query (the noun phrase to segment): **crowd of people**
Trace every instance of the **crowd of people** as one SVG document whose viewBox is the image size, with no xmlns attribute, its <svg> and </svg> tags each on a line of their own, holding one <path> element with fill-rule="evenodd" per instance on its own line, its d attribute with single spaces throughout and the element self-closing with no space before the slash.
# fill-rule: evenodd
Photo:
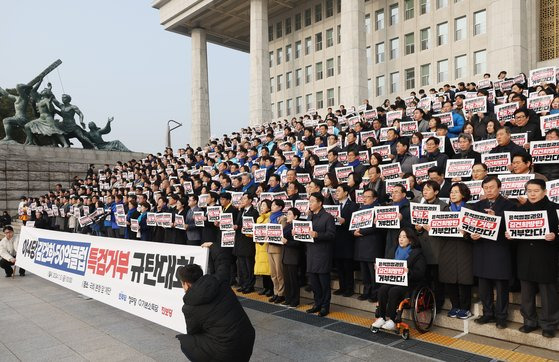
<svg viewBox="0 0 559 362">
<path fill-rule="evenodd" d="M 466 319 L 471 317 L 472 289 L 476 284 L 484 313 L 474 320 L 480 324 L 494 323 L 500 329 L 507 327 L 509 291 L 522 291 L 523 332 L 528 333 L 540 327 L 544 337 L 553 337 L 559 320 L 559 304 L 557 292 L 558 238 L 557 204 L 547 198 L 548 181 L 559 179 L 558 164 L 534 164 L 529 146 L 535 141 L 559 141 L 559 129 L 541 130 L 542 117 L 559 113 L 559 86 L 549 82 L 530 87 L 524 74 L 509 78 L 503 71 L 493 83 L 488 73 L 482 81 L 410 93 L 409 97 L 387 101 L 374 109 L 366 99 L 360 107 L 329 109 L 323 117 L 312 110 L 304 116 L 243 129 L 195 149 L 189 146 L 102 168 L 97 171 L 91 166 L 84 179 L 76 177 L 69 189 L 58 185 L 54 191 L 39 197 L 22 197 L 19 209 L 20 218 L 34 227 L 128 239 L 209 247 L 209 273 L 236 286 L 239 293 L 254 293 L 257 278 L 262 278 L 259 294 L 268 296 L 271 302 L 296 308 L 300 303 L 300 288 L 306 286 L 313 292 L 314 304 L 307 312 L 327 316 L 332 294 L 351 298 L 355 293 L 354 270 L 359 270 L 363 288 L 358 298 L 379 303 L 380 317 L 374 323 L 377 328 L 394 329 L 395 307 L 414 285 L 427 282 L 434 289 L 439 310 L 448 296 L 452 306 L 448 317 Z M 462 238 L 431 235 L 429 225 L 413 223 L 409 202 L 438 205 L 441 211 L 459 211 L 464 208 L 504 218 L 495 241 L 476 233 L 463 232 Z M 539 239 L 519 240 L 505 231 L 504 212 L 544 210 L 549 221 L 549 231 Z M 373 226 L 349 230 L 353 213 L 384 205 L 398 205 L 400 229 L 386 229 Z M 534 175 L 521 189 L 521 197 L 503 197 L 502 181 L 483 160 L 484 155 L 508 153 L 511 161 L 500 173 Z M 376 258 L 407 260 L 410 285 L 406 288 L 375 283 Z M 281 243 L 261 242 L 253 227 L 259 224 L 282 225 Z M 474 160 L 468 177 L 447 177 L 446 164 L 455 159 Z M 311 242 L 296 241 L 293 223 L 302 219 L 312 222 Z M 235 244 L 222 243 L 221 215 L 232 214 Z M 530 98 L 552 95 L 547 107 L 530 109 Z M 467 102 L 474 97 L 482 101 L 482 107 L 472 111 Z M 496 108 L 501 104 L 514 105 L 512 111 L 501 115 Z M 540 315 L 536 313 L 535 294 L 540 292 L 542 304 Z M 331 291 L 331 274 L 338 275 L 339 289 Z M 431 164 L 420 176 L 416 166 L 427 163 Z"/>
</svg>

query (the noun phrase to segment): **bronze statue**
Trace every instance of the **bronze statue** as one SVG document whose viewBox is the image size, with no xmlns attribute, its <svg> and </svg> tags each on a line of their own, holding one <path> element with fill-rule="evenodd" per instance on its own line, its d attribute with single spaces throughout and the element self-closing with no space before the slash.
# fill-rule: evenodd
<svg viewBox="0 0 559 362">
<path fill-rule="evenodd" d="M 28 145 L 38 145 L 36 136 L 41 135 L 49 137 L 52 139 L 54 145 L 59 144 L 63 145 L 65 147 L 70 147 L 64 136 L 64 131 L 59 127 L 54 118 L 54 114 L 55 112 L 52 101 L 54 97 L 52 91 L 52 85 L 49 83 L 47 87 L 39 94 L 36 92 L 32 92 L 31 96 L 35 99 L 37 110 L 40 117 L 25 124 L 24 129 L 27 136 L 25 144 Z"/>
<path fill-rule="evenodd" d="M 89 122 L 88 126 L 90 130 L 87 134 L 89 139 L 97 148 L 101 150 L 120 151 L 131 152 L 124 144 L 118 140 L 106 142 L 102 139 L 102 135 L 107 134 L 111 131 L 110 123 L 115 119 L 113 117 L 109 117 L 106 125 L 102 130 L 93 122 Z"/>
<path fill-rule="evenodd" d="M 59 109 L 54 111 L 62 117 L 62 121 L 59 127 L 64 131 L 65 139 L 69 143 L 70 138 L 77 138 L 82 144 L 83 148 L 90 149 L 95 149 L 96 147 L 88 138 L 85 130 L 86 126 L 84 122 L 84 116 L 80 109 L 77 106 L 70 104 L 71 100 L 71 96 L 64 94 L 62 94 L 62 104 L 54 97 L 52 101 Z M 74 118 L 76 113 L 79 117 L 81 127 L 77 125 Z"/>
</svg>

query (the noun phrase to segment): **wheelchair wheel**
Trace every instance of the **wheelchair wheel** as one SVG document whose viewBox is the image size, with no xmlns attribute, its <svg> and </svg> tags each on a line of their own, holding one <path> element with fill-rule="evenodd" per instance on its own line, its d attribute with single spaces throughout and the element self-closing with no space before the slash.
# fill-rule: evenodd
<svg viewBox="0 0 559 362">
<path fill-rule="evenodd" d="M 430 288 L 424 286 L 418 289 L 413 297 L 413 311 L 412 315 L 415 326 L 417 330 L 423 333 L 428 331 L 432 325 L 436 315 L 436 307 L 435 296 L 433 292 Z"/>
<path fill-rule="evenodd" d="M 408 340 L 410 336 L 410 334 L 409 329 L 405 329 L 403 330 L 401 335 L 404 340 Z"/>
</svg>

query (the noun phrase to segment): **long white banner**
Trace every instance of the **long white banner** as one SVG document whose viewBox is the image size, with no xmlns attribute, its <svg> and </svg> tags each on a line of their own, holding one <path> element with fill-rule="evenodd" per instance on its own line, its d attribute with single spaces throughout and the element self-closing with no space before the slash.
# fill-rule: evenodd
<svg viewBox="0 0 559 362">
<path fill-rule="evenodd" d="M 178 267 L 189 264 L 199 264 L 206 274 L 208 259 L 208 249 L 199 247 L 117 239 L 53 231 L 22 227 L 15 265 L 64 287 L 135 315 L 182 333 L 186 333 L 185 321 L 182 312 L 182 299 L 184 292 L 176 273 Z"/>
</svg>

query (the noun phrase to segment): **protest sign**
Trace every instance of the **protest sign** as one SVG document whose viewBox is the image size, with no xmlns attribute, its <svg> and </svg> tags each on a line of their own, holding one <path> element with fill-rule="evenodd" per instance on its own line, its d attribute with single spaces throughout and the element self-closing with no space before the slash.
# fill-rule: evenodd
<svg viewBox="0 0 559 362">
<path fill-rule="evenodd" d="M 266 175 L 267 169 L 263 168 L 255 170 L 254 171 L 254 182 L 258 184 L 258 183 L 262 183 L 266 181 Z"/>
<path fill-rule="evenodd" d="M 559 141 L 531 141 L 530 144 L 530 154 L 532 157 L 532 162 L 535 164 L 550 164 L 559 163 Z"/>
<path fill-rule="evenodd" d="M 313 150 L 314 155 L 315 155 L 320 159 L 318 160 L 322 162 L 327 161 L 328 148 L 326 147 L 318 147 Z"/>
<path fill-rule="evenodd" d="M 416 178 L 417 182 L 420 183 L 428 180 L 429 179 L 428 170 L 432 167 L 438 166 L 436 161 L 430 161 L 432 162 L 421 163 L 417 164 L 417 163 L 412 165 L 412 169 L 413 173 Z"/>
<path fill-rule="evenodd" d="M 416 121 L 409 121 L 405 122 L 401 122 L 400 125 L 400 136 L 403 137 L 410 137 L 416 132 L 418 132 L 418 125 Z"/>
<path fill-rule="evenodd" d="M 485 96 L 482 96 L 478 97 L 468 98 L 463 101 L 463 108 L 465 112 L 478 113 L 486 113 L 487 111 L 487 97 Z"/>
<path fill-rule="evenodd" d="M 283 231 L 282 225 L 280 224 L 265 224 L 267 225 L 266 230 L 267 242 L 282 245 Z"/>
<path fill-rule="evenodd" d="M 207 271 L 208 249 L 195 246 L 190 246 L 132 241 L 124 243 L 119 239 L 30 228 L 22 226 L 16 265 L 38 276 L 81 294 L 181 333 L 186 333 L 185 320 L 182 312 L 184 290 L 176 274 L 176 268 L 189 264 L 199 264 L 205 273 Z"/>
<path fill-rule="evenodd" d="M 369 110 L 365 110 L 363 113 L 363 119 L 367 120 L 371 120 L 377 118 L 378 116 L 377 111 L 376 109 L 373 109 Z"/>
<path fill-rule="evenodd" d="M 253 217 L 247 216 L 243 216 L 242 218 L 242 222 L 241 233 L 245 235 L 252 235 L 253 233 L 254 221 Z"/>
<path fill-rule="evenodd" d="M 450 128 L 454 126 L 453 121 L 452 113 L 450 112 L 446 112 L 448 113 L 442 113 L 433 115 L 433 117 L 438 117 L 441 122 L 441 124 L 443 124 Z"/>
<path fill-rule="evenodd" d="M 343 151 L 338 153 L 338 161 L 343 164 L 347 164 L 347 152 Z"/>
<path fill-rule="evenodd" d="M 201 194 L 200 193 L 199 198 L 198 206 L 202 208 L 206 207 L 209 201 L 210 197 L 209 196 L 211 195 L 207 194 Z"/>
<path fill-rule="evenodd" d="M 512 198 L 525 197 L 526 193 L 525 189 L 525 185 L 529 180 L 534 179 L 535 175 L 533 174 L 512 174 L 508 175 L 497 175 L 502 184 L 500 192 L 501 195 L 508 198 Z"/>
<path fill-rule="evenodd" d="M 183 184 L 183 186 L 185 193 L 190 194 L 194 193 L 193 192 L 193 185 L 191 181 L 185 181 Z"/>
<path fill-rule="evenodd" d="M 175 219 L 175 227 L 176 229 L 185 230 L 185 226 L 184 219 L 183 215 L 176 214 L 174 215 Z"/>
<path fill-rule="evenodd" d="M 302 200 L 298 199 L 300 200 L 295 200 L 294 207 L 298 209 L 300 213 L 301 213 L 300 218 L 306 219 L 308 215 L 309 211 L 309 201 L 307 200 Z"/>
<path fill-rule="evenodd" d="M 285 163 L 289 165 L 292 163 L 292 160 L 295 155 L 295 151 L 287 151 L 283 152 L 283 154 L 286 159 Z"/>
<path fill-rule="evenodd" d="M 115 214 L 120 215 L 125 215 L 125 211 L 124 206 L 123 204 L 116 204 L 115 206 L 116 210 Z"/>
<path fill-rule="evenodd" d="M 431 100 L 429 97 L 425 97 L 421 99 L 418 101 L 416 109 L 417 108 L 421 109 L 425 111 L 425 113 L 429 112 L 431 109 Z"/>
<path fill-rule="evenodd" d="M 559 129 L 559 112 L 554 114 L 542 116 L 540 118 L 540 126 L 542 134 L 543 135 L 545 135 L 549 130 L 554 129 L 554 128 Z"/>
<path fill-rule="evenodd" d="M 511 134 L 510 141 L 521 147 L 524 147 L 524 145 L 529 143 L 528 138 L 528 133 L 513 133 L 515 134 Z"/>
<path fill-rule="evenodd" d="M 230 231 L 234 229 L 233 226 L 234 225 L 233 214 L 231 213 L 220 213 L 219 222 L 219 227 L 221 231 Z"/>
<path fill-rule="evenodd" d="M 401 120 L 403 115 L 403 114 L 402 110 L 395 110 L 397 111 L 392 111 L 386 112 L 386 125 L 390 128 L 393 124 L 395 120 Z"/>
<path fill-rule="evenodd" d="M 547 195 L 548 197 L 552 202 L 559 203 L 559 180 L 553 180 L 551 181 L 547 181 L 546 184 Z"/>
<path fill-rule="evenodd" d="M 376 258 L 375 261 L 376 268 L 375 275 L 375 283 L 389 284 L 403 286 L 408 286 L 407 260 L 384 259 L 380 258 Z"/>
<path fill-rule="evenodd" d="M 474 180 L 470 181 L 463 181 L 463 182 L 470 190 L 471 196 L 469 202 L 469 203 L 476 202 L 480 200 L 482 195 L 483 195 L 482 180 Z"/>
<path fill-rule="evenodd" d="M 489 153 L 482 154 L 482 162 L 487 166 L 488 170 L 488 174 L 501 174 L 506 173 L 506 174 L 510 173 L 509 167 L 511 164 L 511 157 L 509 152 L 505 152 L 503 153 L 495 153 L 487 154 Z"/>
<path fill-rule="evenodd" d="M 341 207 L 338 203 L 338 205 L 323 205 L 324 210 L 330 214 L 334 218 L 335 222 L 336 225 L 340 225 L 339 220 L 340 215 L 341 217 Z"/>
<path fill-rule="evenodd" d="M 321 165 L 315 165 L 313 171 L 313 176 L 318 179 L 321 180 L 323 180 L 326 174 L 327 174 L 329 170 L 329 166 L 328 164 L 325 164 Z"/>
<path fill-rule="evenodd" d="M 388 156 L 391 154 L 390 145 L 382 145 L 380 146 L 376 146 L 371 148 L 371 154 L 376 153 L 377 153 L 381 156 L 383 161 L 391 160 L 390 159 Z"/>
<path fill-rule="evenodd" d="M 425 155 L 427 154 L 427 149 L 426 144 L 430 137 L 434 137 L 439 139 L 439 143 L 438 148 L 440 152 L 441 153 L 445 153 L 446 142 L 445 137 L 446 136 L 442 136 L 432 135 L 434 136 L 425 137 L 422 139 L 421 146 L 422 150 L 422 154 Z"/>
<path fill-rule="evenodd" d="M 296 175 L 296 179 L 300 184 L 305 185 L 309 184 L 312 180 L 309 173 L 297 173 Z"/>
<path fill-rule="evenodd" d="M 409 191 L 411 186 L 408 178 L 404 179 L 396 179 L 386 180 L 385 182 L 386 188 L 386 192 L 387 194 L 391 194 L 395 186 L 400 184 L 404 186 L 407 192 L 408 191 Z"/>
<path fill-rule="evenodd" d="M 428 217 L 430 212 L 440 212 L 440 205 L 436 204 L 425 204 L 410 202 L 410 209 L 411 223 L 414 225 L 428 225 Z"/>
<path fill-rule="evenodd" d="M 473 145 L 473 149 L 474 151 L 482 154 L 487 153 L 488 153 L 494 148 L 498 145 L 497 141 L 494 137 L 493 139 L 482 140 L 478 141 L 474 141 Z"/>
<path fill-rule="evenodd" d="M 453 138 L 449 138 L 450 143 L 453 149 L 454 153 L 458 154 L 459 152 L 460 154 L 460 146 L 459 137 L 455 137 Z"/>
<path fill-rule="evenodd" d="M 495 112 L 497 120 L 501 122 L 506 122 L 510 121 L 515 118 L 514 117 L 514 113 L 519 107 L 519 103 L 517 102 L 511 102 L 513 103 L 508 103 L 500 105 L 496 105 L 495 108 Z"/>
<path fill-rule="evenodd" d="M 409 148 L 409 153 L 413 156 L 420 158 L 421 157 L 419 149 L 419 146 L 415 145 L 410 145 Z"/>
<path fill-rule="evenodd" d="M 388 140 L 388 131 L 392 129 L 393 130 L 395 129 L 392 127 L 384 127 L 380 129 L 379 136 L 379 141 L 382 142 L 387 142 Z"/>
<path fill-rule="evenodd" d="M 79 226 L 83 228 L 84 227 L 92 224 L 93 222 L 93 220 L 87 215 L 85 215 L 81 217 L 78 219 Z M 120 226 L 118 223 L 119 220 L 117 218 L 117 225 Z M 124 225 L 126 225 L 125 223 L 124 221 Z"/>
<path fill-rule="evenodd" d="M 536 113 L 538 113 L 549 112 L 551 103 L 553 99 L 553 95 L 547 95 L 543 96 L 535 96 L 528 98 L 527 103 L 527 108 L 532 110 Z"/>
<path fill-rule="evenodd" d="M 544 238 L 546 234 L 550 232 L 547 211 L 543 210 L 541 211 L 505 211 L 504 213 L 506 230 L 512 239 L 527 239 L 531 240 Z"/>
<path fill-rule="evenodd" d="M 355 230 L 359 230 L 357 229 L 372 227 L 373 223 L 374 208 L 370 208 L 369 209 L 365 209 L 353 212 L 351 217 L 349 229 L 350 231 Z"/>
<path fill-rule="evenodd" d="M 535 87 L 543 83 L 551 83 L 556 84 L 556 74 L 554 65 L 549 67 L 545 67 L 536 69 L 531 69 L 529 73 L 528 84 L 529 87 Z"/>
<path fill-rule="evenodd" d="M 131 219 L 130 222 L 130 228 L 132 232 L 136 233 L 140 231 L 140 229 L 138 219 Z"/>
<path fill-rule="evenodd" d="M 449 159 L 446 164 L 445 177 L 450 179 L 455 178 L 466 178 L 471 177 L 472 172 L 472 168 L 474 164 L 475 160 L 473 159 Z"/>
<path fill-rule="evenodd" d="M 375 138 L 375 131 L 373 130 L 369 130 L 371 131 L 361 131 L 359 135 L 360 137 L 360 144 L 364 145 L 366 142 L 368 138 L 376 139 Z"/>
<path fill-rule="evenodd" d="M 335 174 L 337 179 L 339 183 L 347 183 L 349 176 L 349 174 L 353 172 L 353 167 L 351 166 L 346 166 L 342 167 L 336 167 L 335 170 Z"/>
<path fill-rule="evenodd" d="M 399 229 L 400 227 L 399 210 L 399 206 L 377 206 L 373 209 L 375 209 L 375 226 L 378 228 L 382 228 Z"/>
<path fill-rule="evenodd" d="M 385 180 L 391 179 L 395 179 L 400 178 L 400 175 L 402 172 L 400 161 L 395 163 L 385 164 L 380 164 L 378 165 L 381 171 L 381 175 L 384 176 Z"/>
<path fill-rule="evenodd" d="M 253 238 L 254 242 L 264 243 L 267 242 L 267 224 L 253 224 Z"/>
<path fill-rule="evenodd" d="M 235 231 L 227 230 L 222 230 L 221 233 L 221 247 L 233 248 L 235 243 Z"/>
<path fill-rule="evenodd" d="M 150 212 L 148 212 L 146 216 L 146 222 L 147 226 L 156 226 L 156 213 Z"/>
<path fill-rule="evenodd" d="M 364 202 L 364 189 L 357 189 L 359 190 L 355 190 L 355 199 L 354 201 L 359 204 L 363 204 Z"/>
<path fill-rule="evenodd" d="M 476 83 L 478 89 L 484 89 L 491 88 L 491 79 L 482 79 Z"/>
<path fill-rule="evenodd" d="M 304 242 L 315 242 L 311 235 L 312 231 L 312 221 L 303 221 L 293 220 L 293 232 L 294 232 L 293 236 L 294 240 Z"/>
<path fill-rule="evenodd" d="M 222 211 L 221 206 L 208 206 L 207 209 L 207 221 L 210 222 L 218 222 Z"/>
<path fill-rule="evenodd" d="M 430 236 L 459 237 L 463 237 L 462 233 L 459 231 L 460 223 L 460 212 L 440 211 L 438 212 L 429 212 L 428 219 L 428 224 L 430 228 L 428 233 Z"/>
<path fill-rule="evenodd" d="M 193 217 L 195 224 L 196 227 L 204 227 L 205 216 L 203 211 L 194 211 L 193 213 Z"/>
<path fill-rule="evenodd" d="M 497 240 L 501 221 L 501 217 L 484 213 L 477 212 L 468 208 L 462 207 L 460 213 L 460 229 L 471 234 L 478 234 L 487 239 L 493 240 Z"/>
<path fill-rule="evenodd" d="M 172 226 L 172 214 L 170 213 L 160 213 L 155 215 L 160 217 L 160 226 L 162 226 L 164 228 L 171 228 Z"/>
</svg>

